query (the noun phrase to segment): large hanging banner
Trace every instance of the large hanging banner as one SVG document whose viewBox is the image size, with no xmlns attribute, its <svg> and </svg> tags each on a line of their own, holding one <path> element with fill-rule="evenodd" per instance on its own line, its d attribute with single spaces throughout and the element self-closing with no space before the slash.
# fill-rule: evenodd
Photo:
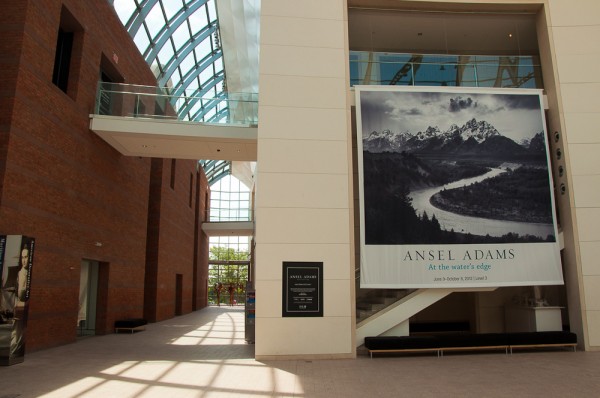
<svg viewBox="0 0 600 398">
<path fill-rule="evenodd" d="M 0 235 L 0 318 L 0 365 L 10 365 L 23 362 L 25 353 L 25 332 L 27 324 L 29 301 L 35 239 L 20 235 Z"/>
<path fill-rule="evenodd" d="M 355 86 L 357 119 L 360 195 L 361 288 L 473 287 L 545 285 L 563 284 L 546 130 L 541 90 L 370 86 Z"/>
</svg>

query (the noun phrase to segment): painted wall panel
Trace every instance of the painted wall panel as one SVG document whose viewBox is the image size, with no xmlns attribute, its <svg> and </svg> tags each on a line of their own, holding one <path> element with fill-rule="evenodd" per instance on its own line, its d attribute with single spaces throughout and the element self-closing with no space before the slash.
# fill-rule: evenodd
<svg viewBox="0 0 600 398">
<path fill-rule="evenodd" d="M 270 116 L 267 120 L 261 120 L 261 138 L 265 139 L 270 138 L 289 139 L 293 140 L 338 141 L 346 142 L 347 138 L 346 125 L 346 115 L 348 111 L 346 109 L 316 108 L 301 107 L 297 108 L 287 107 L 280 107 L 277 105 L 265 105 L 261 103 L 261 108 L 262 112 L 268 112 Z"/>
<path fill-rule="evenodd" d="M 320 209 L 298 208 L 261 208 L 257 209 L 257 230 L 256 235 L 261 243 L 278 243 L 282 244 L 315 243 L 332 244 L 349 243 L 349 218 L 347 209 Z"/>
<path fill-rule="evenodd" d="M 287 75 L 341 78 L 345 80 L 345 71 L 338 66 L 346 61 L 343 49 L 339 48 L 320 48 L 297 46 L 263 45 L 260 52 L 263 73 L 278 75 Z"/>
<path fill-rule="evenodd" d="M 277 17 L 266 15 L 263 11 L 261 21 L 261 44 L 285 45 L 290 46 L 300 46 L 320 48 L 344 48 L 344 23 L 341 19 L 333 20 L 313 18 L 291 17 Z M 267 10 L 263 4 L 263 10 Z"/>
<path fill-rule="evenodd" d="M 270 75 L 264 75 L 261 78 L 261 95 L 259 107 L 259 119 L 264 118 L 261 110 L 263 105 L 271 105 L 285 107 L 333 108 L 340 109 L 345 109 L 346 99 L 346 95 L 339 95 L 346 92 L 346 80 L 341 78 L 321 77 L 292 76 Z"/>
<path fill-rule="evenodd" d="M 581 144 L 600 143 L 600 136 L 597 125 L 600 126 L 600 113 L 591 113 L 571 112 L 564 115 L 565 123 L 569 127 L 568 134 L 565 138 L 566 138 L 569 144 Z"/>
<path fill-rule="evenodd" d="M 301 18 L 313 18 L 339 20 L 342 12 L 344 13 L 345 1 L 341 0 L 334 1 L 310 0 L 303 0 L 301 3 L 296 0 L 262 0 L 262 6 L 267 10 L 265 15 L 278 16 L 291 16 Z"/>
<path fill-rule="evenodd" d="M 347 166 L 348 159 L 346 143 L 343 141 L 317 141 L 282 139 L 261 139 L 258 151 L 258 156 L 261 161 L 259 168 L 259 173 L 295 173 L 318 174 L 335 174 L 342 175 L 347 173 L 348 164 Z M 340 115 L 336 112 L 333 112 L 334 115 Z"/>
<path fill-rule="evenodd" d="M 600 143 L 588 143 L 584 144 L 569 144 L 570 164 L 570 171 L 573 176 L 590 176 L 600 174 L 600 160 L 596 154 L 598 154 L 600 149 Z"/>
<path fill-rule="evenodd" d="M 300 325 L 296 319 L 290 318 L 264 318 L 257 322 L 256 336 L 269 336 L 262 344 L 257 344 L 255 352 L 257 357 L 266 356 L 277 356 L 286 355 L 311 357 L 315 355 L 337 357 L 349 356 L 353 353 L 350 348 L 353 344 L 349 333 L 336 333 L 340 331 L 346 331 L 354 327 L 350 317 L 330 317 L 326 318 L 309 318 L 303 319 Z"/>
<path fill-rule="evenodd" d="M 553 26 L 591 25 L 597 25 L 600 18 L 600 8 L 598 2 L 595 0 L 577 0 L 576 2 L 568 0 L 550 0 L 549 4 L 552 21 Z"/>
<path fill-rule="evenodd" d="M 600 258 L 600 241 L 591 241 L 589 242 L 580 242 L 580 248 L 582 267 L 582 273 L 584 276 L 593 275 L 600 275 L 600 269 L 597 265 L 597 259 Z"/>
<path fill-rule="evenodd" d="M 276 266 L 284 261 L 322 261 L 324 264 L 323 270 L 325 280 L 332 279 L 342 279 L 347 278 L 351 273 L 348 267 L 350 260 L 349 243 L 333 244 L 324 244 L 318 243 L 289 245 L 271 244 L 266 243 L 261 246 L 265 254 L 261 255 L 261 261 L 266 264 L 271 264 L 274 266 L 264 267 L 258 267 L 257 272 L 257 277 L 262 280 L 281 280 L 281 269 Z"/>
<path fill-rule="evenodd" d="M 578 222 L 579 238 L 580 242 L 583 241 L 600 241 L 600 228 L 597 226 L 600 225 L 600 208 L 576 208 L 576 213 Z"/>
</svg>

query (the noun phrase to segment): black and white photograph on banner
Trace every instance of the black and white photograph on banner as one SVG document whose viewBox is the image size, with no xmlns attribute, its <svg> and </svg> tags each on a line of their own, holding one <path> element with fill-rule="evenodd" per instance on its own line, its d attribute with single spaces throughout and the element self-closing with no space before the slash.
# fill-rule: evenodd
<svg viewBox="0 0 600 398">
<path fill-rule="evenodd" d="M 403 257 L 406 261 L 457 259 L 456 245 L 495 245 L 487 248 L 480 247 L 476 256 L 462 250 L 460 258 L 466 260 L 512 260 L 515 256 L 514 244 L 557 243 L 557 235 L 542 96 L 540 90 L 527 90 L 403 87 L 380 89 L 361 85 L 357 90 L 357 108 L 359 143 L 359 175 L 361 182 L 361 232 L 364 246 L 422 245 L 408 250 Z M 433 247 L 447 255 L 429 255 Z"/>
<path fill-rule="evenodd" d="M 0 289 L 1 293 L 0 300 L 0 365 L 10 365 L 22 362 L 25 354 L 25 334 L 28 316 L 28 307 L 31 285 L 31 274 L 33 262 L 34 247 L 35 239 L 19 235 L 1 235 L 0 240 L 0 272 L 1 280 Z"/>
</svg>

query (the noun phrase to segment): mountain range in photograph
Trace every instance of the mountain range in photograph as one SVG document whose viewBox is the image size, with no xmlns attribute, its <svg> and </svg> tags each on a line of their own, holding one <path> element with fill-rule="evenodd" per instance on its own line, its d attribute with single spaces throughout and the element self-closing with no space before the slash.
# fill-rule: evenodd
<svg viewBox="0 0 600 398">
<path fill-rule="evenodd" d="M 437 126 L 428 126 L 425 130 L 414 133 L 408 131 L 394 132 L 388 129 L 363 134 L 363 155 L 366 244 L 455 244 L 537 242 L 555 241 L 552 227 L 539 234 L 526 232 L 520 225 L 500 236 L 487 233 L 470 233 L 467 224 L 491 224 L 495 222 L 512 221 L 516 223 L 552 225 L 552 202 L 550 197 L 544 131 L 518 142 L 500 133 L 490 122 L 473 118 L 462 125 L 452 124 L 446 131 Z M 415 210 L 412 193 L 437 186 L 441 189 L 428 199 L 434 210 L 429 212 Z M 446 226 L 438 218 L 441 210 L 472 218 L 455 228 Z M 447 184 L 474 178 L 478 181 L 464 186 L 442 189 Z M 476 178 L 489 175 L 495 169 L 499 174 L 488 178 Z"/>
<path fill-rule="evenodd" d="M 531 139 L 518 143 L 509 138 L 504 136 L 491 124 L 482 120 L 478 121 L 473 118 L 460 127 L 453 123 L 446 131 L 441 131 L 438 126 L 430 126 L 424 131 L 420 131 L 416 133 L 406 132 L 393 132 L 388 129 L 372 132 L 367 136 L 363 138 L 363 151 L 372 153 L 393 152 L 402 152 L 418 154 L 441 154 L 445 155 L 499 157 L 507 159 L 535 155 L 545 157 L 545 151 L 544 132 L 539 132 Z"/>
</svg>

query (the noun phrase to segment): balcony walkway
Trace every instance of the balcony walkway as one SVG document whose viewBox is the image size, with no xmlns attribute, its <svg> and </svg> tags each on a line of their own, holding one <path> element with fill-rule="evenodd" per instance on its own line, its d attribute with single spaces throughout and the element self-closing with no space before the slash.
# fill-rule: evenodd
<svg viewBox="0 0 600 398">
<path fill-rule="evenodd" d="M 159 119 L 155 117 L 134 117 L 95 115 L 90 115 L 90 129 L 125 156 L 137 156 L 162 158 L 219 160 L 224 159 L 235 161 L 256 161 L 257 153 L 257 126 L 248 124 L 206 123 L 183 121 L 171 119 Z"/>
<path fill-rule="evenodd" d="M 218 97 L 204 98 L 195 92 L 188 96 L 183 92 L 171 88 L 106 82 L 99 82 L 94 112 L 90 116 L 90 129 L 125 156 L 135 156 L 165 158 L 246 161 L 256 161 L 257 153 L 258 95 L 254 93 L 223 93 Z"/>
<path fill-rule="evenodd" d="M 133 334 L 126 333 L 84 338 L 73 344 L 27 354 L 24 363 L 0 368 L 0 398 L 57 397 L 63 398 L 76 397 L 270 397 L 491 397 L 596 397 L 600 388 L 600 352 L 538 351 L 532 352 L 475 354 L 471 353 L 449 354 L 441 358 L 431 355 L 382 357 L 371 359 L 363 355 L 351 360 L 304 360 L 254 361 L 254 346 L 244 342 L 244 313 L 242 307 L 210 307 L 200 311 L 161 322 L 148 325 L 146 331 Z"/>
</svg>

